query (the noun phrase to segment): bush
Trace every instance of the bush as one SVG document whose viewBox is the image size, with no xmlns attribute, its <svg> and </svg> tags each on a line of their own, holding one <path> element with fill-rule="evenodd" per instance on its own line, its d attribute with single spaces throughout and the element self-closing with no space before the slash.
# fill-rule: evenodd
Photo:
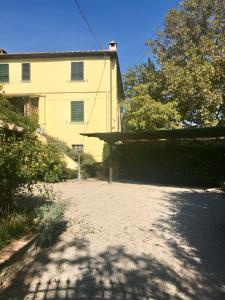
<svg viewBox="0 0 225 300">
<path fill-rule="evenodd" d="M 62 177 L 59 179 L 64 180 L 76 179 L 78 174 L 78 171 L 73 169 L 65 168 L 63 171 Z"/>
<path fill-rule="evenodd" d="M 61 153 L 54 145 L 48 144 L 41 144 L 40 150 L 42 155 L 41 156 L 41 161 L 40 163 L 42 167 L 38 176 L 38 180 L 51 183 L 59 182 L 62 179 L 64 170 L 65 170 L 65 162 L 63 162 Z"/>
<path fill-rule="evenodd" d="M 113 155 L 114 166 L 118 166 L 118 175 L 119 179 L 157 183 L 193 186 L 193 185 L 204 186 L 219 186 L 225 179 L 225 159 L 224 152 L 225 144 L 223 140 L 217 140 L 203 141 L 179 142 L 174 141 L 168 142 L 147 142 L 143 143 L 139 142 L 128 144 L 115 145 Z"/>
<path fill-rule="evenodd" d="M 81 174 L 83 179 L 86 179 L 90 177 L 96 177 L 96 162 L 92 155 L 91 154 L 83 153 L 81 155 Z"/>
<path fill-rule="evenodd" d="M 72 149 L 64 142 L 46 134 L 45 135 L 45 136 L 47 140 L 48 143 L 55 146 L 59 151 L 64 153 L 69 156 L 69 157 L 75 161 L 77 160 L 76 155 L 73 149 Z"/>
<path fill-rule="evenodd" d="M 42 246 L 48 246 L 52 244 L 65 226 L 64 216 L 66 208 L 66 203 L 62 201 L 58 201 L 52 204 L 47 204 L 37 209 L 37 227 L 39 234 L 39 245 Z"/>
<path fill-rule="evenodd" d="M 3 133 L 1 133 L 0 162 L 0 212 L 13 204 L 13 197 L 21 188 L 25 186 L 29 188 L 34 183 L 39 180 L 41 181 L 54 182 L 59 181 L 62 175 L 65 166 L 61 159 L 61 155 L 57 149 L 53 145 L 43 144 L 38 140 L 34 133 L 27 132 L 20 138 L 14 136 L 8 137 Z"/>
<path fill-rule="evenodd" d="M 53 144 L 42 144 L 37 138 L 35 132 L 37 125 L 37 120 L 36 116 L 27 117 L 16 111 L 16 109 L 0 92 L 0 119 L 6 122 L 24 127 L 25 133 L 19 135 L 13 134 L 10 135 L 3 130 L 0 130 L 0 214 L 10 210 L 13 205 L 13 200 L 14 196 L 20 189 L 25 187 L 29 189 L 37 180 L 51 182 L 58 182 L 63 175 L 63 170 L 65 169 L 65 165 L 62 160 L 61 153 Z"/>
</svg>

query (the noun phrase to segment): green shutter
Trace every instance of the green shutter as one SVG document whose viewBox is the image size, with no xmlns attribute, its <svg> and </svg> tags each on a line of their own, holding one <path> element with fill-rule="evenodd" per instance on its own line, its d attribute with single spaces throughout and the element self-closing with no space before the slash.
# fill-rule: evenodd
<svg viewBox="0 0 225 300">
<path fill-rule="evenodd" d="M 0 82 L 9 82 L 9 65 L 7 64 L 0 64 Z"/>
<path fill-rule="evenodd" d="M 83 80 L 84 78 L 84 73 L 83 62 L 72 62 L 71 65 L 71 81 L 76 80 Z"/>
<path fill-rule="evenodd" d="M 22 81 L 30 81 L 30 63 L 22 63 Z"/>
<path fill-rule="evenodd" d="M 72 101 L 71 104 L 71 122 L 84 122 L 84 101 Z"/>
</svg>

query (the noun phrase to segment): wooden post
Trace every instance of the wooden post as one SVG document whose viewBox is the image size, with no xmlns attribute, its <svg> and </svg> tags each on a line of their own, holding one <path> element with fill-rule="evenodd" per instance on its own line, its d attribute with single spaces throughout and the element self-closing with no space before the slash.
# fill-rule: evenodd
<svg viewBox="0 0 225 300">
<path fill-rule="evenodd" d="M 109 143 L 110 154 L 109 159 L 109 183 L 112 183 L 113 181 L 113 167 L 112 152 L 113 148 L 112 143 Z"/>
</svg>

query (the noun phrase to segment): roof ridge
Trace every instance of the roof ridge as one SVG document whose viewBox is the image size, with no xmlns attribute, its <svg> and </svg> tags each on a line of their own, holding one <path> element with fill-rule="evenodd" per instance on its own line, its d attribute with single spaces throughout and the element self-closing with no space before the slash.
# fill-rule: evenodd
<svg viewBox="0 0 225 300">
<path fill-rule="evenodd" d="M 27 51 L 21 52 L 7 52 L 7 55 L 22 54 L 46 54 L 44 53 L 48 54 L 63 53 L 74 53 L 91 52 L 112 52 L 112 51 L 108 49 L 104 50 L 105 49 L 101 50 L 66 50 L 50 51 L 39 51 L 31 52 Z"/>
</svg>

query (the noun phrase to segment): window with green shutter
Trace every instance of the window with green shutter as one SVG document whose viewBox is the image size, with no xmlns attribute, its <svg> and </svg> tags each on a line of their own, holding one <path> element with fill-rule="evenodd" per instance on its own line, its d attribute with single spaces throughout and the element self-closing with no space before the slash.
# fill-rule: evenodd
<svg viewBox="0 0 225 300">
<path fill-rule="evenodd" d="M 22 63 L 22 81 L 30 81 L 30 63 Z"/>
<path fill-rule="evenodd" d="M 72 62 L 71 65 L 71 81 L 84 80 L 84 66 L 83 62 Z"/>
<path fill-rule="evenodd" d="M 71 122 L 84 122 L 84 101 L 71 101 Z"/>
<path fill-rule="evenodd" d="M 0 82 L 4 83 L 5 82 L 9 82 L 9 64 L 0 64 Z"/>
</svg>

